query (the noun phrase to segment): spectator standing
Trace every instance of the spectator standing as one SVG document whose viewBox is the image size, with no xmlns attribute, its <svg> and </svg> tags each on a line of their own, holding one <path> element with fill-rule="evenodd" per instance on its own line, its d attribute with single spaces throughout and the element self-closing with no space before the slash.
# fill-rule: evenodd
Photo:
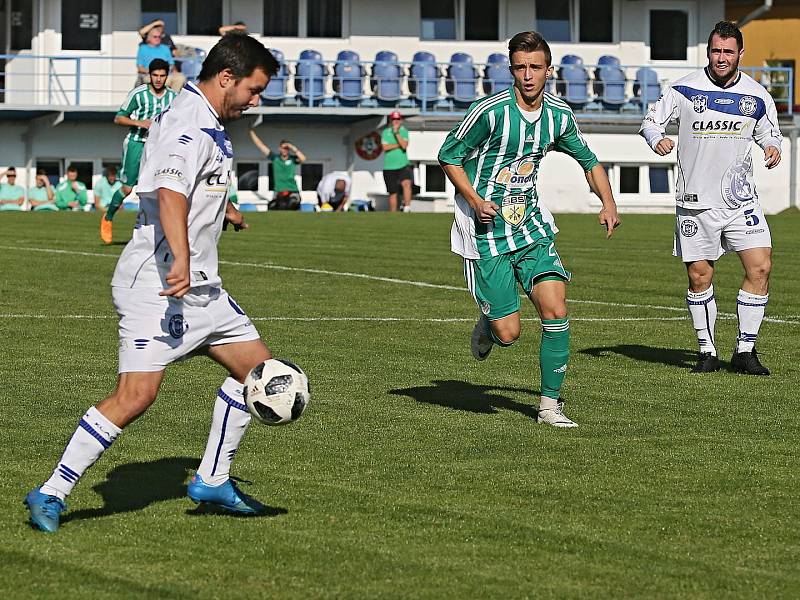
<svg viewBox="0 0 800 600">
<path fill-rule="evenodd" d="M 412 183 L 413 177 L 411 166 L 407 156 L 408 141 L 409 135 L 407 130 L 403 125 L 403 117 L 399 111 L 393 111 L 390 115 L 388 124 L 381 133 L 382 147 L 384 154 L 384 164 L 383 175 L 389 198 L 389 210 L 395 212 L 398 208 L 398 193 L 402 191 L 403 201 L 402 212 L 410 212 L 411 208 Z"/>
<path fill-rule="evenodd" d="M 317 187 L 317 195 L 320 208 L 325 204 L 329 204 L 337 212 L 346 211 L 349 200 L 351 188 L 351 178 L 346 172 L 340 171 L 333 171 L 322 178 Z"/>
<path fill-rule="evenodd" d="M 114 195 L 122 186 L 122 182 L 117 179 L 117 171 L 115 166 L 108 166 L 105 172 L 105 175 L 100 178 L 93 188 L 95 209 L 104 212 L 112 200 Z"/>
<path fill-rule="evenodd" d="M 10 210 L 21 211 L 25 198 L 25 191 L 23 187 L 16 184 L 16 179 L 17 175 L 14 167 L 9 167 L 0 178 L 0 182 L 4 176 L 7 182 L 0 184 L 0 210 L 6 211 Z"/>
<path fill-rule="evenodd" d="M 300 200 L 300 192 L 295 177 L 298 164 L 305 162 L 306 156 L 296 146 L 286 139 L 282 140 L 279 145 L 279 153 L 274 153 L 256 134 L 252 128 L 249 135 L 255 146 L 265 155 L 272 165 L 272 173 L 275 195 L 275 199 L 269 208 L 286 209 L 294 209 L 299 208 Z"/>
<path fill-rule="evenodd" d="M 55 204 L 55 194 L 45 170 L 41 168 L 36 173 L 35 185 L 30 187 L 28 191 L 28 198 L 31 210 L 58 210 Z"/>
<path fill-rule="evenodd" d="M 76 167 L 70 166 L 67 170 L 67 177 L 56 186 L 55 197 L 55 201 L 56 205 L 59 210 L 73 210 L 84 207 L 88 201 L 87 189 L 84 183 L 77 179 L 78 172 Z"/>
<path fill-rule="evenodd" d="M 137 53 L 136 63 L 138 76 L 137 79 L 137 86 L 149 82 L 150 78 L 149 71 L 149 67 L 153 60 L 158 59 L 164 60 L 168 64 L 170 69 L 174 64 L 174 59 L 169 46 L 162 42 L 165 34 L 162 26 L 155 26 L 147 31 L 144 43 L 140 44 Z"/>
</svg>

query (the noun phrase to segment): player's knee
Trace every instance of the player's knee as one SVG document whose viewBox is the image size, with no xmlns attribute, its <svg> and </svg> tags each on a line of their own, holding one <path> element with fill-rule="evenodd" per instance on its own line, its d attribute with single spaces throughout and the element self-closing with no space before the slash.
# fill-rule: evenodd
<svg viewBox="0 0 800 600">
<path fill-rule="evenodd" d="M 562 306 L 546 307 L 542 307 L 540 317 L 544 320 L 565 319 L 568 315 L 568 313 L 566 305 L 560 305 Z"/>
<path fill-rule="evenodd" d="M 504 345 L 511 345 L 520 337 L 520 325 L 508 325 L 499 330 L 493 329 L 495 337 Z"/>
<path fill-rule="evenodd" d="M 108 400 L 115 404 L 120 413 L 126 415 L 126 422 L 130 422 L 146 411 L 155 400 L 157 389 L 152 389 L 150 385 L 139 384 L 137 385 L 128 385 L 120 387 Z"/>
<path fill-rule="evenodd" d="M 763 281 L 768 280 L 771 270 L 771 258 L 768 257 L 761 261 L 757 264 L 750 267 L 747 271 L 748 278 L 752 280 Z"/>
</svg>

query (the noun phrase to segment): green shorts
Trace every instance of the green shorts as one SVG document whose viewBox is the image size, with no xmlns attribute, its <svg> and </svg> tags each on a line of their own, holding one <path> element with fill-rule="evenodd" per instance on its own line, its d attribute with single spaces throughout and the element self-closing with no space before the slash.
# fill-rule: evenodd
<svg viewBox="0 0 800 600">
<path fill-rule="evenodd" d="M 533 244 L 510 253 L 483 259 L 464 259 L 464 270 L 467 286 L 483 314 L 487 315 L 490 320 L 497 320 L 518 311 L 520 307 L 520 298 L 517 288 L 517 282 L 529 296 L 534 285 L 540 281 L 549 280 L 569 281 L 572 275 L 564 269 L 553 240 L 545 238 Z"/>
<path fill-rule="evenodd" d="M 144 142 L 130 141 L 126 139 L 123 145 L 123 150 L 122 165 L 120 175 L 120 181 L 126 186 L 133 187 L 138 181 L 140 165 L 144 146 Z"/>
</svg>

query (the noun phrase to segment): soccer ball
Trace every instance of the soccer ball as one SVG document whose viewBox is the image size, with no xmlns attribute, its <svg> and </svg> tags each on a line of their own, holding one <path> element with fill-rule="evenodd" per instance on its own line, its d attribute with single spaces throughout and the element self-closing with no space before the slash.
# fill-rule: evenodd
<svg viewBox="0 0 800 600">
<path fill-rule="evenodd" d="M 308 403 L 310 395 L 307 376 L 298 366 L 286 360 L 278 359 L 269 359 L 253 368 L 245 380 L 243 394 L 248 409 L 252 416 L 266 425 L 280 425 L 293 422 L 300 418 Z"/>
</svg>

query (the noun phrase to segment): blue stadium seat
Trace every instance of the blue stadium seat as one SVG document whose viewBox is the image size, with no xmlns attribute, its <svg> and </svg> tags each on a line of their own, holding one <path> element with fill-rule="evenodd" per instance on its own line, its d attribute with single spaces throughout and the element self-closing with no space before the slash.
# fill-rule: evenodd
<svg viewBox="0 0 800 600">
<path fill-rule="evenodd" d="M 487 64 L 484 70 L 483 90 L 488 95 L 493 94 L 510 87 L 513 83 L 513 78 L 509 70 L 507 61 L 505 64 L 501 63 Z"/>
<path fill-rule="evenodd" d="M 301 52 L 295 71 L 295 89 L 297 90 L 299 99 L 306 105 L 313 105 L 322 101 L 325 95 L 325 80 L 327 72 L 320 53 L 314 50 L 305 50 Z"/>
<path fill-rule="evenodd" d="M 593 89 L 598 98 L 606 110 L 620 110 L 626 101 L 625 94 L 625 85 L 626 83 L 624 71 L 618 66 L 604 66 L 597 69 L 593 85 Z"/>
<path fill-rule="evenodd" d="M 496 64 L 498 63 L 507 65 L 509 62 L 508 58 L 505 54 L 499 53 L 493 53 L 488 56 L 487 61 L 488 64 Z"/>
<path fill-rule="evenodd" d="M 388 51 L 380 51 L 376 55 L 372 68 L 370 84 L 375 97 L 379 104 L 385 106 L 395 106 L 401 97 L 402 70 L 395 53 Z"/>
<path fill-rule="evenodd" d="M 336 92 L 341 104 L 351 106 L 359 104 L 363 98 L 363 69 L 356 54 L 356 61 L 346 60 L 341 60 L 336 62 L 334 69 L 333 87 Z"/>
<path fill-rule="evenodd" d="M 576 55 L 572 54 L 568 54 L 563 56 L 561 60 L 560 65 L 564 66 L 569 65 L 583 65 L 583 59 Z"/>
<path fill-rule="evenodd" d="M 619 67 L 621 64 L 619 58 L 609 55 L 604 55 L 598 58 L 597 64 L 598 66 Z"/>
<path fill-rule="evenodd" d="M 270 51 L 279 63 L 279 69 L 276 75 L 271 77 L 261 96 L 265 104 L 272 105 L 279 105 L 286 97 L 287 83 L 289 75 L 283 52 L 277 49 L 270 49 Z"/>
<path fill-rule="evenodd" d="M 648 67 L 642 67 L 637 70 L 633 87 L 633 91 L 636 101 L 640 102 L 646 105 L 657 101 L 661 94 L 661 89 L 656 72 L 652 69 Z"/>
<path fill-rule="evenodd" d="M 190 81 L 196 81 L 201 71 L 203 59 L 199 59 L 195 57 L 190 57 L 182 60 L 181 63 L 181 73 Z"/>
<path fill-rule="evenodd" d="M 581 109 L 589 103 L 588 92 L 588 75 L 586 71 L 582 66 L 574 65 L 562 66 L 560 70 L 559 80 L 556 86 L 557 91 L 570 106 L 575 109 Z"/>
<path fill-rule="evenodd" d="M 345 61 L 356 62 L 360 61 L 359 55 L 355 52 L 351 50 L 341 50 L 337 55 L 336 61 Z"/>
<path fill-rule="evenodd" d="M 408 80 L 409 90 L 416 102 L 426 107 L 439 99 L 439 86 L 440 72 L 433 55 L 427 52 L 417 52 L 414 56 L 414 61 L 411 66 Z"/>
<path fill-rule="evenodd" d="M 451 62 L 447 72 L 446 88 L 449 95 L 455 106 L 462 108 L 467 106 L 473 102 L 477 97 L 477 72 L 472 63 L 472 57 L 464 53 L 454 53 L 451 58 Z"/>
</svg>

